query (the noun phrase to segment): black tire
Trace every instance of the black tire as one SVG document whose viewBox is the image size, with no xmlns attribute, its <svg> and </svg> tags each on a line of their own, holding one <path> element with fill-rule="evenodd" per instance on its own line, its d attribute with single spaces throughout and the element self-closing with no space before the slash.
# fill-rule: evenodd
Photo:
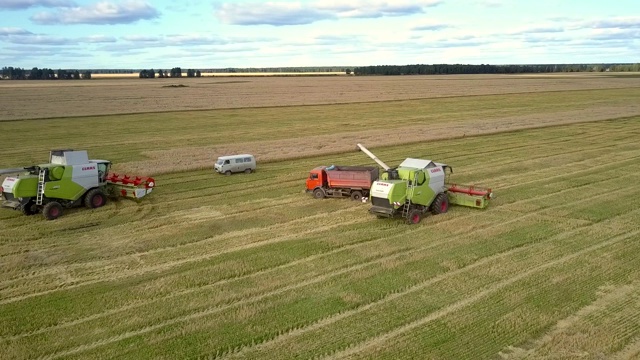
<svg viewBox="0 0 640 360">
<path fill-rule="evenodd" d="M 231 171 L 227 170 L 229 171 L 227 171 L 224 173 L 226 176 L 230 176 L 232 174 Z"/>
<path fill-rule="evenodd" d="M 449 203 L 447 194 L 443 193 L 439 193 L 436 197 L 432 204 L 431 203 L 430 209 L 431 213 L 435 215 L 440 214 L 446 213 L 447 212 L 449 207 Z"/>
<path fill-rule="evenodd" d="M 34 215 L 38 213 L 38 208 L 33 199 L 32 199 L 22 206 L 21 210 L 23 214 L 29 216 Z"/>
<path fill-rule="evenodd" d="M 420 210 L 414 209 L 415 210 L 411 210 L 408 215 L 407 222 L 409 224 L 417 224 L 421 221 L 422 217 L 422 213 Z"/>
<path fill-rule="evenodd" d="M 362 192 L 360 191 L 355 191 L 351 193 L 351 200 L 357 201 L 361 201 L 362 199 Z"/>
<path fill-rule="evenodd" d="M 44 217 L 48 220 L 54 220 L 61 216 L 63 212 L 63 209 L 61 204 L 57 202 L 53 201 L 48 203 L 43 207 L 42 212 Z"/>
<path fill-rule="evenodd" d="M 325 197 L 325 193 L 323 189 L 321 188 L 316 188 L 313 192 L 313 197 L 316 199 L 322 199 Z"/>
<path fill-rule="evenodd" d="M 106 204 L 107 198 L 105 194 L 101 190 L 96 188 L 91 190 L 85 195 L 85 199 L 84 203 L 87 208 L 98 208 L 103 206 Z"/>
<path fill-rule="evenodd" d="M 253 171 L 249 168 L 248 168 L 243 171 L 247 174 L 253 173 L 251 172 Z"/>
</svg>

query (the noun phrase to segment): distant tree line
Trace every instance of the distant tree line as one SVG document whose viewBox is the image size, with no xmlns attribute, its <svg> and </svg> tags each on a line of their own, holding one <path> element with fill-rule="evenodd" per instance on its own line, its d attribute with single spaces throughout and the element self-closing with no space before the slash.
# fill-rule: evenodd
<svg viewBox="0 0 640 360">
<path fill-rule="evenodd" d="M 81 73 L 79 70 L 69 70 L 59 69 L 56 73 L 53 69 L 44 68 L 40 69 L 35 67 L 29 71 L 21 68 L 7 67 L 3 67 L 1 72 L 0 79 L 19 80 L 68 80 L 87 79 L 91 79 L 91 71 L 87 70 Z"/>
<path fill-rule="evenodd" d="M 354 69 L 354 75 L 429 75 L 452 74 L 502 74 L 535 73 L 572 72 L 636 71 L 640 71 L 640 64 L 553 64 L 531 65 L 493 65 L 483 64 L 479 65 L 459 64 L 435 64 L 431 65 L 421 64 L 413 65 L 383 65 L 358 67 Z"/>
</svg>

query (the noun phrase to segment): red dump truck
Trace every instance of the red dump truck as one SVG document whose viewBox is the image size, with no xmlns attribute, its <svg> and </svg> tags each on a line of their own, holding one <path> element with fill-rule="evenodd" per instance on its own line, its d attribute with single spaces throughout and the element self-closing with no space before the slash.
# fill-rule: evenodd
<svg viewBox="0 0 640 360">
<path fill-rule="evenodd" d="M 309 176 L 306 181 L 306 192 L 311 192 L 314 198 L 319 199 L 326 197 L 339 197 L 350 196 L 352 200 L 359 200 L 364 196 L 368 196 L 372 183 L 378 179 L 379 171 L 377 167 L 354 166 L 335 166 L 333 165 L 328 167 L 324 166 L 317 167 L 311 170 Z"/>
</svg>

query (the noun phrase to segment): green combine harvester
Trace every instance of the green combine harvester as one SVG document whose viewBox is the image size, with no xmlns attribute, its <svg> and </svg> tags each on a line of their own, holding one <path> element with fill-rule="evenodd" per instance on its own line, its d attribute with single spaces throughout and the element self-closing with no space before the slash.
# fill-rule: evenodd
<svg viewBox="0 0 640 360">
<path fill-rule="evenodd" d="M 452 173 L 452 168 L 446 164 L 438 163 L 428 160 L 409 158 L 405 160 L 396 168 L 391 168 L 379 159 L 361 144 L 357 144 L 358 148 L 386 170 L 381 175 L 379 180 L 374 182 L 371 187 L 370 196 L 372 206 L 368 211 L 380 218 L 400 217 L 406 219 L 409 224 L 418 224 L 427 213 L 438 214 L 447 212 L 450 204 L 479 208 L 486 208 L 493 197 L 491 189 L 478 188 L 471 186 L 464 186 L 446 183 L 447 172 Z"/>
<path fill-rule="evenodd" d="M 41 212 L 47 220 L 52 220 L 61 216 L 64 208 L 69 208 L 83 204 L 89 208 L 97 208 L 105 205 L 108 197 L 125 197 L 135 199 L 140 199 L 150 193 L 155 185 L 155 181 L 148 177 L 134 177 L 109 173 L 111 162 L 106 160 L 89 160 L 87 151 L 61 150 L 52 150 L 50 154 L 49 163 L 22 168 L 0 170 L 0 175 L 8 175 L 2 183 L 2 195 L 0 199 L 0 206 L 22 211 L 26 215 L 33 215 Z"/>
</svg>

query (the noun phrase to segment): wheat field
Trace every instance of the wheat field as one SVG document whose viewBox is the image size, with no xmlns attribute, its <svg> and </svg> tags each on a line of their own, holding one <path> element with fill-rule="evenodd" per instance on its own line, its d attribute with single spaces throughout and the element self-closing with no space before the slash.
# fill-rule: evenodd
<svg viewBox="0 0 640 360">
<path fill-rule="evenodd" d="M 406 128 L 431 125 L 453 132 L 458 125 L 488 127 L 485 133 L 422 142 L 408 135 L 409 143 L 380 146 L 370 137 L 365 144 L 390 166 L 408 157 L 427 158 L 453 165 L 452 182 L 492 187 L 497 197 L 486 210 L 452 207 L 447 214 L 427 217 L 415 227 L 398 220 L 376 218 L 367 212 L 368 204 L 342 199 L 315 200 L 303 191 L 307 171 L 318 165 L 375 165 L 371 159 L 353 149 L 350 140 L 359 140 L 355 126 L 337 153 L 313 153 L 259 162 L 257 173 L 228 176 L 216 175 L 210 169 L 158 172 L 156 191 L 138 203 L 126 200 L 111 202 L 99 209 L 71 209 L 55 222 L 0 209 L 0 342 L 4 359 L 107 359 L 116 358 L 149 359 L 202 358 L 229 359 L 480 359 L 491 358 L 514 359 L 632 359 L 640 357 L 640 270 L 637 257 L 640 245 L 640 141 L 640 119 L 631 100 L 636 92 L 601 89 L 591 92 L 562 92 L 544 98 L 550 102 L 542 105 L 525 93 L 512 98 L 482 97 L 487 107 L 464 111 L 466 98 L 459 99 L 458 113 L 446 98 L 388 105 L 390 112 L 364 125 L 376 130 L 391 117 Z M 569 110 L 584 115 L 584 105 L 625 108 L 626 113 L 602 111 L 599 116 L 536 128 L 518 127 L 495 132 L 488 123 L 550 118 L 560 121 Z M 296 117 L 309 111 L 308 107 L 283 109 L 283 120 L 255 129 L 273 140 L 296 141 Z M 90 154 L 106 158 L 109 145 L 135 144 L 124 129 L 116 126 L 97 140 L 77 138 L 74 145 L 87 146 L 97 141 Z M 170 119 L 151 138 L 165 151 L 180 147 L 180 136 Z M 190 135 L 202 130 L 201 112 L 180 113 Z M 4 123 L 26 130 L 35 123 L 57 132 L 60 123 L 40 120 Z M 134 146 L 128 155 L 122 147 L 115 152 L 129 165 L 141 160 L 140 149 Z M 75 124 L 125 121 L 116 117 L 60 119 Z M 411 110 L 425 105 L 434 112 L 434 118 L 416 120 Z M 26 152 L 36 143 L 2 138 L 16 149 Z M 253 109 L 236 110 L 237 119 L 250 118 Z M 247 144 L 260 142 L 249 132 L 240 135 Z M 494 100 L 507 107 L 494 116 Z M 327 120 L 340 111 L 327 105 Z M 360 110 L 354 109 L 353 119 L 336 121 L 356 121 Z M 213 111 L 210 116 L 222 119 L 226 116 Z M 328 137 L 332 123 L 322 130 Z"/>
</svg>

